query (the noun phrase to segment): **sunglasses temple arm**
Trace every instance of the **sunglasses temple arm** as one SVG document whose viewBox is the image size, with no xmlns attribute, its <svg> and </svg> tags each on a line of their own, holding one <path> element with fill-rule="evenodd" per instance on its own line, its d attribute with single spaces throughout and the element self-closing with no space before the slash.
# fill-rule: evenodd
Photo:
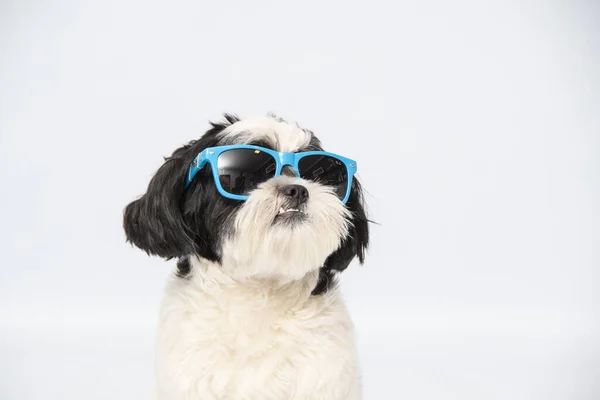
<svg viewBox="0 0 600 400">
<path fill-rule="evenodd" d="M 202 169 L 207 160 L 204 151 L 197 155 L 188 169 L 184 189 L 186 189 L 191 183 L 196 174 Z"/>
</svg>

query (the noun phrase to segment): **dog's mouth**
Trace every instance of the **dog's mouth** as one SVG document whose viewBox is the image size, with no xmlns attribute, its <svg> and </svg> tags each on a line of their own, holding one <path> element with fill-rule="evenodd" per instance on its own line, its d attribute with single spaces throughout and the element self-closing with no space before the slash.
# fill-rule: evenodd
<svg viewBox="0 0 600 400">
<path fill-rule="evenodd" d="M 298 213 L 303 213 L 303 211 L 299 209 L 295 208 L 288 208 L 280 207 L 278 214 L 279 215 L 292 212 L 293 213 L 300 212 Z"/>
<path fill-rule="evenodd" d="M 296 222 L 302 221 L 307 219 L 307 214 L 302 208 L 286 207 L 281 206 L 279 210 L 277 215 L 275 217 L 275 221 Z"/>
</svg>

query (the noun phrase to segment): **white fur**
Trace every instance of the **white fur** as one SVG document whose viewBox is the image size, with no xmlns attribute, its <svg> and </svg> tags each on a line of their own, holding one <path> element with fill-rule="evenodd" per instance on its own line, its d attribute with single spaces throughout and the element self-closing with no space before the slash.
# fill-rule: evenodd
<svg viewBox="0 0 600 400">
<path fill-rule="evenodd" d="M 312 135 L 297 125 L 269 116 L 261 116 L 259 117 L 247 118 L 233 124 L 219 134 L 220 138 L 228 143 L 245 144 L 255 140 L 267 140 L 276 150 L 284 152 L 290 152 L 295 151 L 309 144 Z"/>
<path fill-rule="evenodd" d="M 234 227 L 235 234 L 223 242 L 223 266 L 226 271 L 237 278 L 255 276 L 276 277 L 283 281 L 287 281 L 300 279 L 310 272 L 319 268 L 327 257 L 339 247 L 341 239 L 347 234 L 349 213 L 330 188 L 316 183 L 293 177 L 280 176 L 269 180 L 253 191 L 237 214 Z M 304 185 L 308 190 L 309 196 L 305 211 L 308 220 L 290 227 L 284 224 L 272 224 L 282 203 L 276 191 L 279 186 L 292 183 Z"/>
<path fill-rule="evenodd" d="M 285 285 L 266 279 L 234 280 L 219 266 L 203 260 L 193 259 L 193 276 L 189 279 L 174 278 L 168 283 L 160 317 L 157 353 L 160 400 L 288 400 L 356 400 L 360 398 L 359 383 L 352 324 L 338 291 L 334 289 L 320 296 L 311 296 L 310 293 L 316 282 L 316 271 L 299 280 Z"/>
<path fill-rule="evenodd" d="M 191 276 L 184 278 L 173 277 L 168 283 L 160 315 L 157 352 L 159 400 L 356 400 L 361 399 L 352 323 L 336 287 L 321 295 L 310 296 L 317 282 L 318 269 L 329 255 L 337 249 L 348 230 L 349 212 L 330 189 L 317 183 L 287 176 L 279 176 L 267 181 L 254 190 L 234 216 L 232 232 L 221 238 L 222 252 L 220 265 L 191 255 Z M 258 139 L 266 140 L 280 151 L 295 151 L 309 144 L 311 135 L 297 126 L 271 117 L 264 117 L 240 121 L 227 128 L 220 136 L 226 143 L 245 143 Z M 296 224 L 273 223 L 283 201 L 278 187 L 291 183 L 304 185 L 309 191 L 308 203 L 304 207 L 306 220 Z"/>
</svg>

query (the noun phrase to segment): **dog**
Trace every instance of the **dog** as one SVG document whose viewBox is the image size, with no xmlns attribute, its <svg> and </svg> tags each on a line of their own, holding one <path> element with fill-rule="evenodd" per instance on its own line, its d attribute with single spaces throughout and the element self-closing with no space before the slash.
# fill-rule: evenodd
<svg viewBox="0 0 600 400">
<path fill-rule="evenodd" d="M 146 193 L 125 208 L 123 225 L 128 241 L 149 254 L 168 259 L 177 259 L 176 268 L 166 287 L 159 318 L 156 349 L 157 395 L 158 400 L 236 400 L 271 399 L 352 400 L 361 399 L 360 373 L 352 322 L 340 294 L 336 274 L 346 269 L 355 257 L 362 265 L 369 242 L 369 229 L 361 185 L 355 175 L 356 162 L 324 151 L 320 141 L 311 131 L 272 115 L 243 119 L 226 113 L 223 121 L 212 124 L 203 136 L 175 150 L 150 180 Z"/>
</svg>

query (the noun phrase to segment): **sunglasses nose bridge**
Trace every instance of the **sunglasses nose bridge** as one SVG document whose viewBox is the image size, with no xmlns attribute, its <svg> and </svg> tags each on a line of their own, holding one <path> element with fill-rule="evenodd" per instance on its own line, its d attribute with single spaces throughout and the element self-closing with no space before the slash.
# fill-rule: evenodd
<svg viewBox="0 0 600 400">
<path fill-rule="evenodd" d="M 280 152 L 279 155 L 279 160 L 281 164 L 282 167 L 287 165 L 293 167 L 294 165 L 295 155 L 294 153 L 284 152 Z"/>
<path fill-rule="evenodd" d="M 280 152 L 279 155 L 279 160 L 281 167 L 282 168 L 286 166 L 288 166 L 294 168 L 295 155 L 294 153 Z"/>
<path fill-rule="evenodd" d="M 281 175 L 292 176 L 298 176 L 298 173 L 295 168 L 295 153 L 287 152 L 279 152 L 280 172 Z"/>
</svg>

